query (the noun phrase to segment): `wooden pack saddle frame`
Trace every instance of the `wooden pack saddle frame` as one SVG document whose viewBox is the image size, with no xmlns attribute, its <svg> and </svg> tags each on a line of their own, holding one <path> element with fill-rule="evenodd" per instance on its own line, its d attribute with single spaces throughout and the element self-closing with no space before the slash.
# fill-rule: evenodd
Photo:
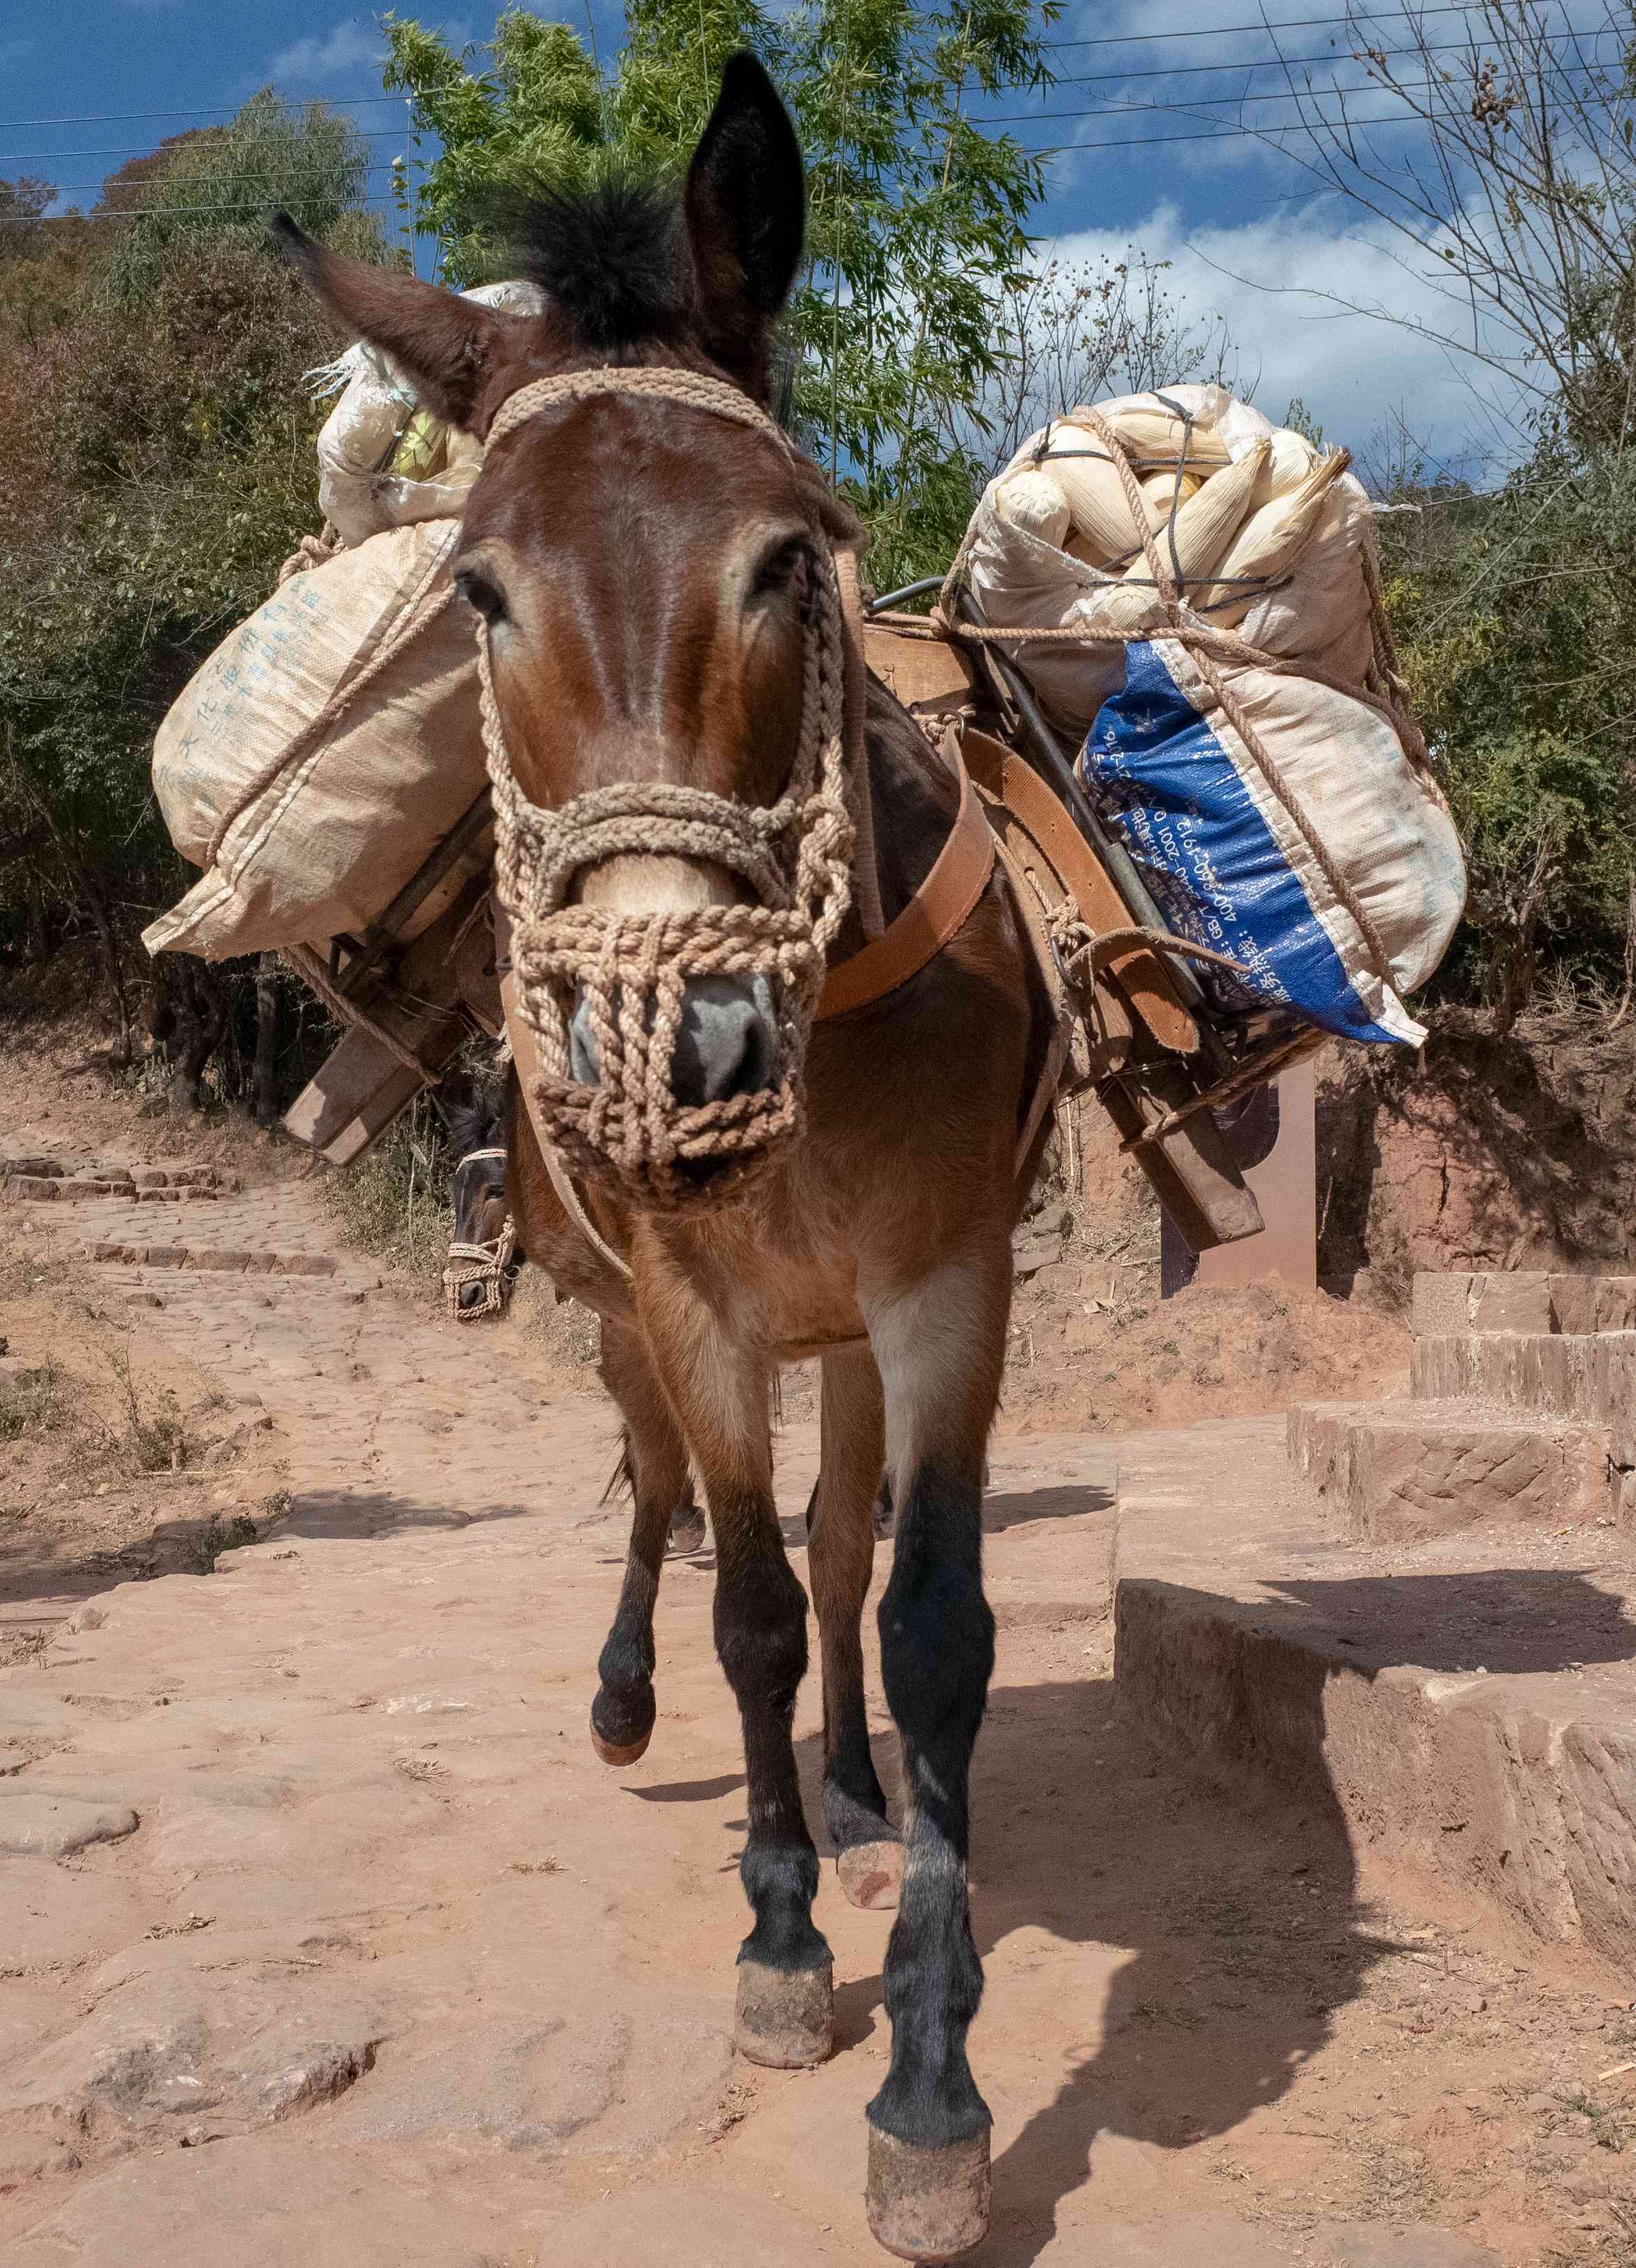
<svg viewBox="0 0 1636 2268">
<path fill-rule="evenodd" d="M 905 983 L 960 928 L 999 859 L 1053 1011 L 1054 1043 L 1019 1133 L 1020 1166 L 1053 1104 L 1093 1089 L 1191 1248 L 1198 1251 L 1257 1233 L 1263 1219 L 1212 1113 L 1320 1045 L 1323 1033 L 1283 1013 L 1222 1017 L 1189 968 L 1196 949 L 1168 931 L 1129 854 L 1102 829 L 1073 772 L 1071 756 L 1016 669 L 993 644 L 908 636 L 870 620 L 932 585 L 895 593 L 860 610 L 862 659 L 916 719 L 962 780 L 962 801 L 947 844 L 915 901 L 884 931 L 877 919 L 862 951 L 830 971 L 819 1015 L 845 1013 Z M 360 1157 L 475 1033 L 497 1038 L 505 1025 L 490 884 L 492 823 L 485 792 L 363 938 L 333 940 L 328 957 L 303 946 L 285 957 L 350 1029 L 286 1116 L 286 1130 L 338 1166 Z"/>
</svg>

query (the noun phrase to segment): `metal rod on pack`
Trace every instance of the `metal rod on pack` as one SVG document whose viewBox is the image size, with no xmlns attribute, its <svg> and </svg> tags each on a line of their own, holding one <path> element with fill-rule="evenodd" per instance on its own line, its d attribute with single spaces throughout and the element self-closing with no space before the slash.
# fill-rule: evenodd
<svg viewBox="0 0 1636 2268">
<path fill-rule="evenodd" d="M 1057 791 L 1102 860 L 1139 923 L 1166 931 L 1169 927 L 1127 850 L 1105 828 L 1021 673 L 993 643 L 985 643 L 984 652 L 999 672 L 1004 687 L 1015 703 L 1030 743 Z M 1165 962 L 1175 988 L 1185 1005 L 1208 1015 L 1206 998 L 1192 972 L 1171 955 Z M 978 627 L 990 627 L 979 602 L 966 590 L 956 596 L 957 608 Z"/>
<path fill-rule="evenodd" d="M 491 820 L 491 792 L 486 787 L 365 932 L 357 954 L 337 980 L 342 995 L 350 997 L 362 980 L 400 940 L 396 933 L 399 924 L 434 890 Z"/>
<path fill-rule="evenodd" d="M 865 615 L 868 617 L 906 603 L 911 600 L 940 590 L 945 578 L 940 575 L 921 578 L 895 591 L 867 600 L 863 608 Z"/>
</svg>

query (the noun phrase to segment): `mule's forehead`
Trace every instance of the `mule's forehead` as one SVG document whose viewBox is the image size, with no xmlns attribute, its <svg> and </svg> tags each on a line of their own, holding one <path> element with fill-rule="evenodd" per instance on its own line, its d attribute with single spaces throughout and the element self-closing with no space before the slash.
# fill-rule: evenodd
<svg viewBox="0 0 1636 2268">
<path fill-rule="evenodd" d="M 498 536 L 518 549 L 675 541 L 733 549 L 750 526 L 807 525 L 806 499 L 791 460 L 772 438 L 703 409 L 671 401 L 600 395 L 531 417 L 495 446 L 470 497 L 464 524 L 468 543 Z"/>
</svg>

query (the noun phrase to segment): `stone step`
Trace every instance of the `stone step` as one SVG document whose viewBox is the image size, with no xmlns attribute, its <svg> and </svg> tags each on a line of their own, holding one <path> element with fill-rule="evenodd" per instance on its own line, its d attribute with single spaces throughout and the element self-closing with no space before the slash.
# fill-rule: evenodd
<svg viewBox="0 0 1636 2268">
<path fill-rule="evenodd" d="M 331 1277 L 337 1271 L 337 1260 L 331 1255 L 311 1253 L 279 1253 L 166 1245 L 127 1244 L 100 1240 L 84 1246 L 80 1256 L 95 1263 L 283 1276 Z"/>
<path fill-rule="evenodd" d="M 1608 1427 L 1611 1461 L 1622 1469 L 1636 1468 L 1636 1329 L 1579 1334 L 1463 1333 L 1416 1336 L 1411 1355 L 1411 1393 L 1417 1402 L 1474 1402 Z"/>
<path fill-rule="evenodd" d="M 1287 1451 L 1293 1468 L 1344 1513 L 1348 1534 L 1356 1541 L 1414 1542 L 1475 1527 L 1528 1523 L 1551 1529 L 1619 1521 L 1624 1475 L 1611 1466 L 1608 1428 L 1475 1403 L 1396 1402 L 1382 1403 L 1303 1403 L 1293 1405 L 1287 1418 Z"/>
<path fill-rule="evenodd" d="M 1412 1325 L 1416 1336 L 1507 1333 L 1537 1335 L 1579 1335 L 1636 1329 L 1636 1274 L 1570 1274 L 1519 1271 L 1420 1272 L 1413 1279 Z"/>
<path fill-rule="evenodd" d="M 1584 1947 L 1624 1970 L 1636 1955 L 1636 1605 L 1620 1539 L 1578 1540 L 1571 1550 L 1526 1529 L 1387 1547 L 1340 1542 L 1310 1491 L 1284 1463 L 1281 1420 L 1238 1419 L 1122 1441 L 1116 1529 L 1115 1689 L 1122 1721 L 1156 1746 L 1168 1763 L 1263 1809 L 1270 1824 L 1295 1818 L 1331 1832 L 1360 1902 L 1414 1875 L 1432 1911 L 1462 1921 L 1485 1909 L 1547 1944 Z"/>
</svg>

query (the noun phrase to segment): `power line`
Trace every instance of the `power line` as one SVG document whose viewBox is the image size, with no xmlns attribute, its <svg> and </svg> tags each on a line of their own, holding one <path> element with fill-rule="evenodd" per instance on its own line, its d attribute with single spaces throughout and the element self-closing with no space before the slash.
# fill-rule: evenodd
<svg viewBox="0 0 1636 2268">
<path fill-rule="evenodd" d="M 1198 114 L 1205 102 L 1222 98 L 1205 96 L 1190 102 L 1118 104 L 1082 109 L 1013 114 L 988 114 L 972 124 L 1042 123 L 1060 120 L 1153 114 Z M 1245 105 L 1314 101 L 1325 97 L 1350 97 L 1370 92 L 1386 94 L 1422 92 L 1444 86 L 1445 82 L 1436 77 L 1416 81 L 1393 81 L 1389 84 L 1367 80 L 1346 85 L 1335 85 L 1247 94 L 1241 99 Z M 1595 67 L 1558 65 L 1555 77 L 1576 75 Z"/>
<path fill-rule="evenodd" d="M 167 218 L 180 215 L 249 213 L 267 216 L 274 207 L 270 198 L 239 204 L 120 209 L 105 212 L 27 215 L 0 215 L 0 225 L 48 225 L 70 222 L 94 223 L 154 217 Z M 376 198 L 349 207 L 348 210 L 390 211 L 394 210 L 388 200 Z M 312 202 L 310 199 L 292 197 L 286 203 L 298 210 Z"/>
<path fill-rule="evenodd" d="M 1139 43 L 1177 39 L 1256 34 L 1263 37 L 1286 31 L 1339 25 L 1385 24 L 1393 21 L 1417 22 L 1426 17 L 1456 13 L 1463 15 L 1485 13 L 1480 0 L 1453 0 L 1453 4 L 1420 9 L 1374 11 L 1364 6 L 1343 15 L 1222 26 L 1191 26 L 1143 34 L 1113 35 L 1042 43 L 1057 51 L 1075 48 Z"/>
<path fill-rule="evenodd" d="M 1325 53 L 1186 65 L 1168 65 L 1136 70 L 1063 75 L 1051 83 L 1056 86 L 1118 85 L 1139 78 L 1263 71 L 1364 60 L 1350 53 Z M 0 155 L 0 165 L 50 165 L 63 159 L 92 157 L 136 157 L 155 154 L 146 144 Z M 1390 59 L 1405 56 L 1467 51 L 1467 41 L 1458 40 L 1375 51 Z M 402 139 L 402 127 L 375 129 L 354 129 L 361 139 Z M 1586 37 L 1613 36 L 1606 27 Z M 395 100 L 401 98 L 383 97 L 378 99 Z"/>
<path fill-rule="evenodd" d="M 1417 23 L 1428 17 L 1482 15 L 1482 0 L 1446 0 L 1446 4 L 1411 11 L 1402 9 L 1377 11 L 1365 8 L 1323 17 L 1219 26 L 1190 26 L 1139 34 L 1105 34 L 1080 39 L 1044 40 L 1040 44 L 1049 52 L 1211 37 L 1254 35 L 1265 38 L 1295 29 Z M 171 118 L 237 117 L 243 104 L 217 107 L 188 106 L 131 113 L 63 114 L 18 121 L 0 121 L 0 133 L 33 129 L 47 126 L 143 122 Z M 347 98 L 311 98 L 335 110 L 417 99 L 411 89 L 396 92 Z M 1607 28 L 1577 33 L 1581 37 L 1603 36 Z M 1276 54 L 1267 61 L 1273 66 L 1284 60 Z M 1212 69 L 1238 66 L 1198 66 Z"/>
<path fill-rule="evenodd" d="M 1017 145 L 1024 153 L 1054 157 L 1096 152 L 1121 151 L 1128 149 L 1175 143 L 1242 138 L 1267 140 L 1275 136 L 1307 133 L 1312 129 L 1303 124 L 1255 128 L 1220 126 L 1205 132 L 1172 135 L 1124 136 L 1097 142 L 1062 142 L 1040 145 Z M 1399 113 L 1392 115 L 1332 122 L 1315 122 L 1319 126 L 1343 127 L 1399 127 L 1424 122 L 1415 116 Z"/>
<path fill-rule="evenodd" d="M 1116 85 L 1153 77 L 1170 78 L 1198 75 L 1300 68 L 1316 63 L 1372 60 L 1378 55 L 1389 59 L 1404 56 L 1469 51 L 1469 42 L 1463 39 L 1444 42 L 1426 42 L 1405 48 L 1289 56 L 1277 55 L 1266 58 L 1190 65 L 1174 63 L 1133 70 L 1123 70 L 1082 75 L 1066 73 L 1053 79 L 1052 86 Z M 1618 35 L 1610 26 L 1582 35 L 1586 40 Z"/>
</svg>

